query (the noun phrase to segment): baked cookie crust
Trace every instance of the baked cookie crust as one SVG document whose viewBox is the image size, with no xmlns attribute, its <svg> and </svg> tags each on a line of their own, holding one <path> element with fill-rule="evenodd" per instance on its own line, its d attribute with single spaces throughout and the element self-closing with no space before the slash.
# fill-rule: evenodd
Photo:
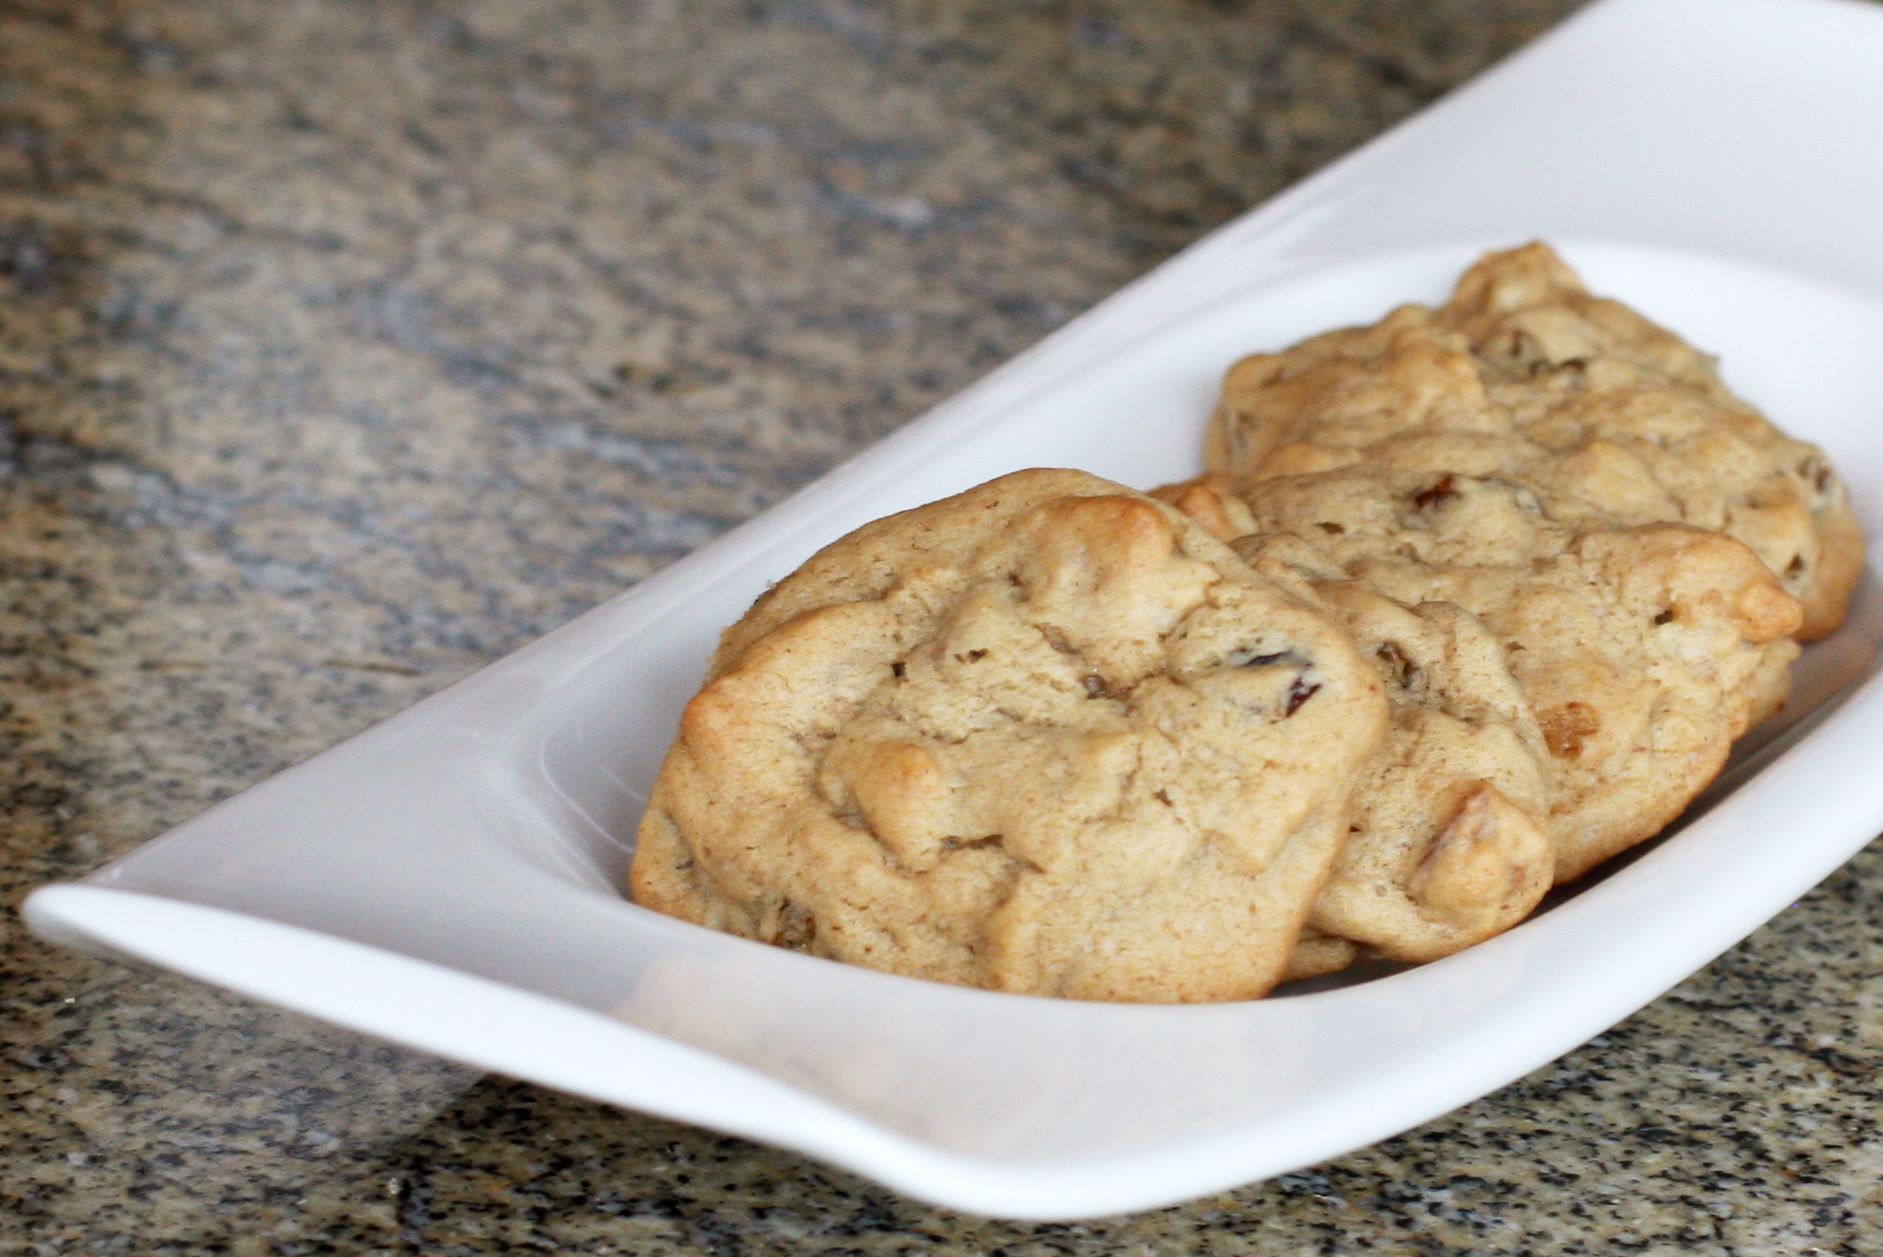
<svg viewBox="0 0 1883 1257">
<path fill-rule="evenodd" d="M 1166 1002 L 1258 998 L 1281 979 L 1309 909 L 1348 833 L 1354 788 L 1385 733 L 1384 684 L 1337 620 L 1260 574 L 1182 514 L 1146 496 L 1082 473 L 1038 470 L 1007 476 L 959 496 L 870 524 L 827 548 L 771 590 L 724 636 L 706 685 L 691 702 L 649 802 L 629 880 L 636 902 L 708 926 L 876 969 L 1000 990 L 1093 999 Z"/>
<path fill-rule="evenodd" d="M 1368 464 L 1309 474 L 1228 481 L 1217 476 L 1162 492 L 1217 528 L 1248 533 L 1236 547 L 1253 554 L 1273 535 L 1313 549 L 1333 571 L 1407 607 L 1446 602 L 1469 612 L 1496 641 L 1547 746 L 1550 784 L 1547 819 L 1558 884 L 1664 829 L 1719 772 L 1735 738 L 1781 703 L 1803 612 L 1751 549 L 1723 534 L 1676 524 L 1629 527 L 1576 504 L 1559 520 L 1552 500 L 1520 483 L 1499 477 L 1397 470 Z"/>
<path fill-rule="evenodd" d="M 1252 354 L 1228 371 L 1206 445 L 1210 469 L 1246 478 L 1306 473 L 1365 462 L 1376 469 L 1507 477 L 1547 495 L 1560 519 L 1577 506 L 1626 525 L 1677 523 L 1718 531 L 1749 545 L 1804 607 L 1800 640 L 1818 639 L 1837 629 L 1861 571 L 1865 546 L 1843 484 L 1820 449 L 1787 436 L 1725 386 L 1712 358 L 1620 302 L 1593 295 L 1548 245 L 1534 244 L 1488 255 L 1466 272 L 1443 307 L 1403 306 L 1375 325 L 1331 331 L 1279 353 Z"/>
</svg>

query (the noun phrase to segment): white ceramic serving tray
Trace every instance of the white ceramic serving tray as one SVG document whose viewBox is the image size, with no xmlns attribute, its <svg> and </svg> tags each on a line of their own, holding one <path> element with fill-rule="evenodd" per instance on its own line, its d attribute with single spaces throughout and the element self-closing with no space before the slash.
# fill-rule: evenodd
<svg viewBox="0 0 1883 1257">
<path fill-rule="evenodd" d="M 1196 472 L 1201 427 L 1222 367 L 1240 353 L 1378 314 L 1403 299 L 1436 299 L 1482 247 L 1553 238 L 1589 279 L 1722 354 L 1728 380 L 1793 430 L 1828 447 L 1849 480 L 1871 537 L 1883 532 L 1883 157 L 1883 11 L 1835 0 L 1608 0 L 1390 135 L 1203 241 L 991 376 L 758 520 L 475 676 L 198 818 L 79 883 L 35 892 L 25 916 L 48 939 L 137 958 L 359 1031 L 584 1096 L 801 1150 L 933 1202 L 1008 1217 L 1064 1219 L 1158 1206 L 1302 1166 L 1407 1129 L 1519 1077 L 1629 1015 L 1781 910 L 1883 829 L 1883 684 L 1875 679 L 1883 600 L 1872 582 L 1843 633 L 1806 653 L 1792 727 L 1748 752 L 1673 837 L 1502 938 L 1425 967 L 1254 1003 L 1205 1007 L 1108 1006 L 989 994 L 876 974 L 711 933 L 639 910 L 617 895 L 643 797 L 714 636 L 771 580 L 853 525 L 1027 465 L 1076 465 L 1143 487 Z"/>
</svg>

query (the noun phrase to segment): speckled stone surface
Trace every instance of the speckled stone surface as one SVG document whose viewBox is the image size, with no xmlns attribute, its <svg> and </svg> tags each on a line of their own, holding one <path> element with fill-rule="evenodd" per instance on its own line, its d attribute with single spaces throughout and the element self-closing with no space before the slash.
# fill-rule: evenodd
<svg viewBox="0 0 1883 1257">
<path fill-rule="evenodd" d="M 1564 16 L 1571 0 L 1129 4 L 760 2 L 56 4 L 0 2 L 0 581 L 0 1251 L 32 1254 L 417 1252 L 759 1253 L 1878 1253 L 1883 1241 L 1883 850 L 1875 846 L 1757 936 L 1616 1030 L 1496 1095 L 1393 1141 L 1302 1173 L 1166 1211 L 1077 1226 L 1013 1226 L 935 1211 L 797 1157 L 477 1076 L 179 981 L 49 949 L 21 931 L 16 904 L 30 886 L 83 873 L 208 804 L 404 706 L 698 546 L 982 373 L 1206 230 L 1384 128 Z"/>
</svg>

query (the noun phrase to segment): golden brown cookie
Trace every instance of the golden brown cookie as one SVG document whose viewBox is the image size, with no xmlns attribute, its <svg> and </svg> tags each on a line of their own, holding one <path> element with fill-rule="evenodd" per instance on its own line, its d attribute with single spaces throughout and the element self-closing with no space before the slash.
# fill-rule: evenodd
<svg viewBox="0 0 1883 1257">
<path fill-rule="evenodd" d="M 1535 244 L 1485 257 L 1466 273 L 1446 306 L 1403 306 L 1377 324 L 1319 335 L 1281 353 L 1253 355 L 1230 369 L 1210 434 L 1210 467 L 1243 476 L 1303 474 L 1363 462 L 1380 469 L 1504 476 L 1548 494 L 1560 519 L 1581 505 L 1601 519 L 1636 525 L 1676 523 L 1720 531 L 1749 545 L 1804 605 L 1803 639 L 1816 639 L 1836 629 L 1862 567 L 1864 545 L 1844 488 L 1820 449 L 1786 436 L 1723 385 L 1712 359 L 1619 302 L 1594 296 L 1546 245 Z"/>
<path fill-rule="evenodd" d="M 1718 774 L 1733 740 L 1780 700 L 1802 611 L 1748 547 L 1721 534 L 1676 524 L 1594 527 L 1589 510 L 1571 510 L 1572 524 L 1553 519 L 1550 501 L 1528 486 L 1498 477 L 1419 473 L 1357 465 L 1317 474 L 1250 480 L 1238 486 L 1239 506 L 1217 506 L 1250 532 L 1308 539 L 1342 573 L 1407 606 L 1446 601 L 1471 612 L 1496 639 L 1542 733 L 1549 755 L 1549 825 L 1557 883 L 1575 878 L 1602 860 L 1660 831 Z M 1204 484 L 1179 495 L 1190 500 L 1209 488 Z"/>
<path fill-rule="evenodd" d="M 1291 976 L 1308 976 L 1345 967 L 1360 943 L 1391 959 L 1434 960 L 1501 932 L 1526 917 L 1552 883 L 1555 860 L 1549 833 L 1550 776 L 1544 738 L 1494 636 L 1470 613 L 1451 603 L 1403 604 L 1346 575 L 1320 551 L 1298 537 L 1258 533 L 1250 507 L 1207 480 L 1157 491 L 1223 538 L 1241 537 L 1235 547 L 1260 571 L 1327 609 L 1353 633 L 1364 655 L 1380 672 L 1390 704 L 1389 733 L 1358 787 L 1351 834 L 1310 914 L 1310 926 L 1291 965 Z"/>
<path fill-rule="evenodd" d="M 1423 961 L 1440 958 L 1503 931 L 1527 916 L 1552 883 L 1555 856 L 1548 833 L 1549 780 L 1544 738 L 1498 642 L 1473 615 L 1450 602 L 1403 604 L 1358 581 L 1332 574 L 1323 558 L 1297 539 L 1257 535 L 1235 547 L 1260 572 L 1278 577 L 1283 565 L 1306 577 L 1319 602 L 1348 628 L 1387 686 L 1389 730 L 1357 790 L 1351 836 L 1310 914 L 1310 926 L 1323 934 L 1354 940 L 1396 960 Z"/>
<path fill-rule="evenodd" d="M 1029 471 L 866 526 L 822 551 L 763 597 L 725 636 L 706 685 L 689 705 L 644 817 L 630 881 L 636 902 L 704 925 L 892 972 L 1013 991 L 1096 999 L 1176 1001 L 1257 998 L 1281 978 L 1311 902 L 1348 831 L 1352 786 L 1382 738 L 1386 704 L 1380 679 L 1339 624 L 1254 571 L 1185 516 L 1140 494 L 1078 472 Z"/>
</svg>

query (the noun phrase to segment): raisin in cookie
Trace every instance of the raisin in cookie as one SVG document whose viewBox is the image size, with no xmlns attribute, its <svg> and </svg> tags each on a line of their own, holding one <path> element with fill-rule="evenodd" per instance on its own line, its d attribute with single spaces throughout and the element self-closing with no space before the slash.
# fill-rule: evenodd
<svg viewBox="0 0 1883 1257">
<path fill-rule="evenodd" d="M 1722 532 L 1749 545 L 1803 604 L 1802 639 L 1816 639 L 1836 629 L 1861 570 L 1864 544 L 1842 484 L 1819 449 L 1787 437 L 1722 384 L 1712 359 L 1619 302 L 1593 296 L 1548 246 L 1536 244 L 1486 256 L 1468 271 L 1443 307 L 1404 306 L 1377 324 L 1319 335 L 1281 353 L 1247 357 L 1229 370 L 1208 448 L 1212 469 L 1240 474 L 1296 475 L 1364 461 L 1377 468 L 1506 476 L 1549 494 L 1561 515 L 1577 503 L 1625 524 L 1681 523 Z"/>
<path fill-rule="evenodd" d="M 1258 571 L 1282 584 L 1303 583 L 1302 596 L 1324 607 L 1353 633 L 1364 655 L 1380 672 L 1390 703 L 1389 731 L 1356 793 L 1351 835 L 1317 900 L 1291 966 L 1291 977 L 1308 976 L 1344 967 L 1363 945 L 1390 958 L 1420 962 L 1448 955 L 1507 929 L 1527 916 L 1552 883 L 1555 859 L 1547 829 L 1550 779 L 1545 739 L 1496 639 L 1471 613 L 1447 602 L 1401 603 L 1346 575 L 1322 552 L 1297 537 L 1257 533 L 1250 509 L 1214 484 L 1202 482 L 1157 491 L 1235 546 Z"/>
<path fill-rule="evenodd" d="M 724 637 L 706 685 L 689 704 L 644 816 L 630 881 L 637 902 L 704 925 L 892 972 L 1011 991 L 1094 999 L 1182 1001 L 1258 998 L 1282 976 L 1311 902 L 1348 832 L 1353 785 L 1383 736 L 1386 703 L 1379 678 L 1338 623 L 1258 574 L 1185 516 L 1152 499 L 1082 473 L 1031 470 L 872 524 L 831 545 L 770 591 Z"/>
<path fill-rule="evenodd" d="M 1722 534 L 1678 524 L 1594 527 L 1587 508 L 1574 509 L 1569 524 L 1554 518 L 1552 501 L 1525 484 L 1493 476 L 1420 473 L 1355 465 L 1317 474 L 1254 479 L 1235 485 L 1233 526 L 1309 540 L 1342 573 L 1403 604 L 1450 602 L 1474 614 L 1501 644 L 1510 670 L 1538 720 L 1550 758 L 1549 825 L 1557 882 L 1567 881 L 1666 826 L 1720 770 L 1733 741 L 1759 716 L 1781 702 L 1802 612 L 1767 567 L 1744 545 Z"/>
</svg>

